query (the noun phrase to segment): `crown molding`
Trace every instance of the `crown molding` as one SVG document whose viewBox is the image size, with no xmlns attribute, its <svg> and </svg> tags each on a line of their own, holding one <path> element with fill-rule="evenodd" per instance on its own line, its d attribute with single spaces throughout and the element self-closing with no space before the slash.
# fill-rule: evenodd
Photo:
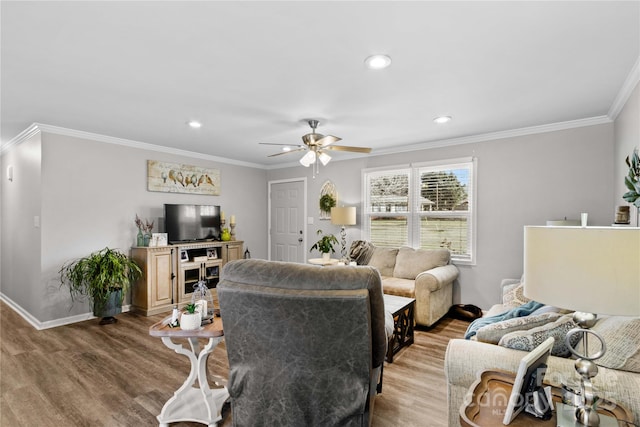
<svg viewBox="0 0 640 427">
<path fill-rule="evenodd" d="M 118 145 L 134 148 L 176 155 L 201 159 L 233 165 L 261 169 L 265 169 L 264 165 L 215 156 L 184 150 L 131 140 L 104 135 L 61 127 L 39 123 L 34 123 L 9 142 L 3 147 L 2 152 L 6 151 L 11 147 L 24 141 L 37 132 L 45 132 L 60 135 Z"/>
<path fill-rule="evenodd" d="M 270 170 L 283 169 L 299 165 L 297 161 L 278 165 L 267 165 L 241 161 L 146 143 L 60 127 L 37 123 L 35 123 L 6 144 L 0 151 L 0 155 L 11 147 L 20 143 L 39 132 L 44 132 L 125 146 L 135 148 L 213 161 L 233 165 Z M 610 123 L 614 121 L 610 113 L 608 115 L 522 128 L 455 138 L 431 141 L 372 151 L 371 156 L 385 155 L 413 151 L 482 142 L 493 140 L 523 136 Z M 625 83 L 625 87 L 630 86 L 632 91 L 635 86 Z M 631 92 L 629 91 L 622 105 L 626 102 Z M 352 160 L 352 157 L 334 161 Z M 635 72 L 639 71 L 637 66 Z M 621 106 L 616 114 L 620 112 Z"/>
<path fill-rule="evenodd" d="M 371 155 L 384 155 L 412 151 L 437 148 L 482 142 L 501 139 L 524 136 L 590 126 L 613 122 L 608 116 L 598 116 L 589 118 L 529 127 L 510 130 L 475 135 L 457 138 L 438 140 L 386 149 L 376 150 Z"/>
<path fill-rule="evenodd" d="M 622 86 L 611 107 L 607 115 L 613 120 L 617 118 L 640 80 L 640 58 L 639 56 Z"/>
</svg>

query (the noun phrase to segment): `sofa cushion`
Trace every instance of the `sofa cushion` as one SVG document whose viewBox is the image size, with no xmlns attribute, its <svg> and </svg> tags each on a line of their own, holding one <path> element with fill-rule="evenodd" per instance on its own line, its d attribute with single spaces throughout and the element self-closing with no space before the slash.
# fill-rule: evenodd
<svg viewBox="0 0 640 427">
<path fill-rule="evenodd" d="M 478 341 L 497 344 L 503 336 L 512 332 L 529 330 L 555 321 L 563 315 L 556 313 L 545 313 L 547 314 L 533 315 L 513 318 L 487 325 L 478 329 L 476 333 L 477 339 Z"/>
<path fill-rule="evenodd" d="M 640 318 L 616 316 L 601 317 L 591 329 L 600 335 L 603 339 L 606 345 L 606 353 L 600 358 L 595 360 L 596 364 L 603 367 L 631 372 L 640 373 Z M 599 350 L 599 343 L 597 339 L 589 337 L 589 347 L 591 353 Z"/>
<path fill-rule="evenodd" d="M 368 265 L 376 268 L 379 272 L 381 276 L 393 276 L 394 267 L 396 264 L 396 257 L 398 252 L 398 248 L 390 248 L 374 247 L 372 255 L 369 261 Z"/>
<path fill-rule="evenodd" d="M 415 281 L 401 278 L 383 276 L 382 279 L 383 293 L 391 295 L 395 295 L 410 298 L 416 298 L 415 289 Z"/>
<path fill-rule="evenodd" d="M 522 305 L 532 300 L 524 296 L 523 291 L 523 283 L 515 283 L 517 284 L 507 285 L 503 288 L 503 305 L 511 307 Z"/>
<path fill-rule="evenodd" d="M 568 331 L 577 327 L 573 319 L 571 314 L 564 315 L 553 322 L 529 330 L 523 331 L 512 332 L 503 336 L 497 345 L 523 351 L 531 351 L 551 336 L 555 338 L 555 342 L 551 354 L 555 356 L 567 357 L 571 354 L 565 343 L 565 337 Z M 580 338 L 578 334 L 573 334 L 571 344 L 574 348 Z"/>
<path fill-rule="evenodd" d="M 398 250 L 394 271 L 392 275 L 395 277 L 414 280 L 419 273 L 429 270 L 433 268 L 448 265 L 450 258 L 450 253 L 448 249 L 415 249 L 408 247 L 403 247 Z"/>
</svg>

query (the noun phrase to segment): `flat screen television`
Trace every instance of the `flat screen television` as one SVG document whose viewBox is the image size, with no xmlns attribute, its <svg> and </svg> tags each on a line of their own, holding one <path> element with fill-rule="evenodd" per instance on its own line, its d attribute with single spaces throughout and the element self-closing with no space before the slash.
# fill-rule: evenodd
<svg viewBox="0 0 640 427">
<path fill-rule="evenodd" d="M 165 222 L 165 230 L 168 235 L 168 239 L 170 243 L 174 243 L 196 241 L 220 240 L 220 207 L 212 205 L 164 204 Z"/>
</svg>

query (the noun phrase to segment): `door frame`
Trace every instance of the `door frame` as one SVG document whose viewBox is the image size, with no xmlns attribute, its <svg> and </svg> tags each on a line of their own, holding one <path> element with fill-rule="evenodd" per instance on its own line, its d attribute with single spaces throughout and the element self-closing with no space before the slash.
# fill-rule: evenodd
<svg viewBox="0 0 640 427">
<path fill-rule="evenodd" d="M 272 214 L 271 197 L 272 187 L 274 184 L 278 184 L 294 182 L 303 182 L 303 222 L 302 226 L 303 232 L 303 248 L 307 248 L 307 224 L 308 212 L 307 205 L 308 207 L 307 192 L 307 177 L 300 177 L 298 178 L 294 178 L 275 180 L 268 181 L 268 216 L 267 220 L 268 228 L 267 242 L 268 246 L 267 251 L 267 256 L 268 260 L 271 260 L 271 222 Z"/>
</svg>

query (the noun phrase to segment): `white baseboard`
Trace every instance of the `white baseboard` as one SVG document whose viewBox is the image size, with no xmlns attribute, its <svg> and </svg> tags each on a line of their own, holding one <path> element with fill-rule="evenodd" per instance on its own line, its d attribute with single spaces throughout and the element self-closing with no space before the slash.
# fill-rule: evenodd
<svg viewBox="0 0 640 427">
<path fill-rule="evenodd" d="M 96 317 L 90 312 L 43 322 L 40 321 L 22 307 L 4 294 L 0 292 L 0 300 L 7 304 L 12 309 L 27 321 L 33 327 L 38 330 L 42 330 L 93 319 Z M 126 312 L 130 311 L 130 305 L 124 305 L 122 308 L 122 312 Z"/>
</svg>

